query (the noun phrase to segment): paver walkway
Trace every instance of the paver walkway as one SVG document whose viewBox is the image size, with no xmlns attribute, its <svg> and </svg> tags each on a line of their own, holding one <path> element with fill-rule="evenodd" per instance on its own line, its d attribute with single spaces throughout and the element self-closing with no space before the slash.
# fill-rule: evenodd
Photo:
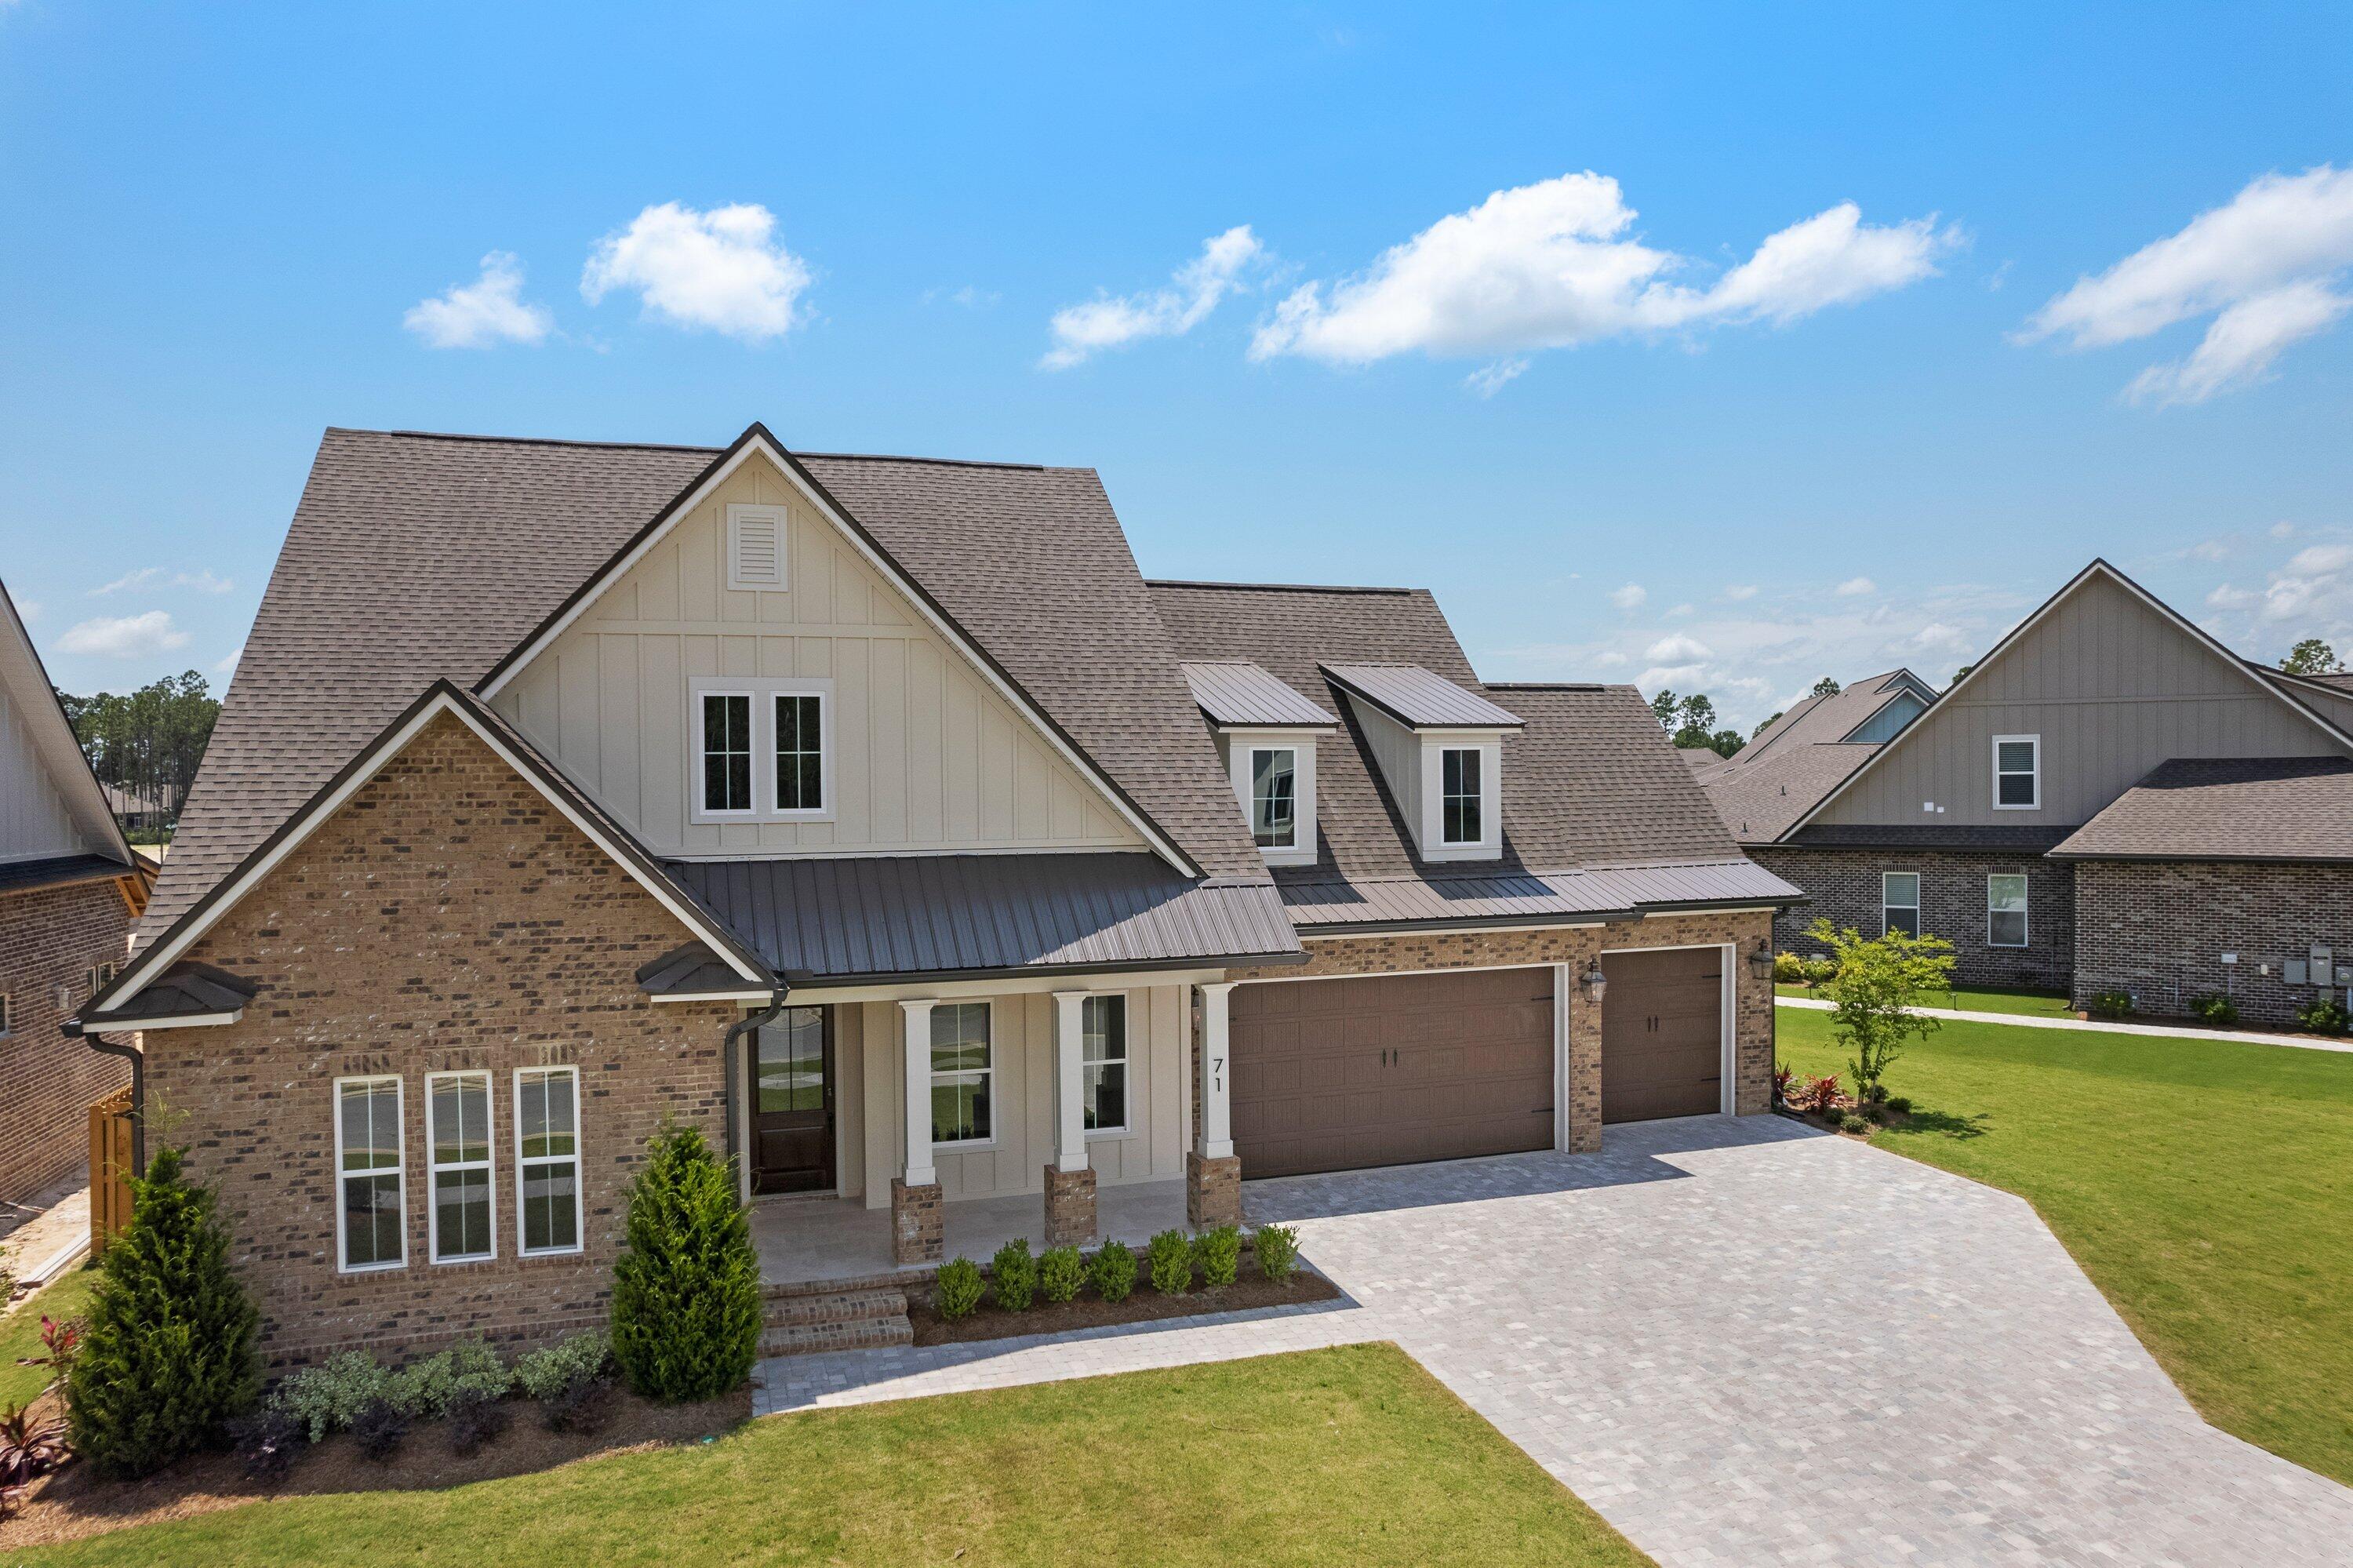
<svg viewBox="0 0 2353 1568">
<path fill-rule="evenodd" d="M 2034 1028 L 2141 1035 L 2181 1039 L 2249 1044 L 2353 1054 L 2353 1041 L 2259 1031 L 2196 1028 L 2176 1023 L 2164 1025 L 1942 1008 L 1914 1008 L 1906 1011 L 1941 1020 Z M 1812 998 L 1776 996 L 1776 1006 L 1827 1012 L 1833 1010 L 1833 1003 Z"/>
<path fill-rule="evenodd" d="M 1155 1331 L 1098 1330 L 1082 1338 L 802 1357 L 764 1363 L 763 1410 L 907 1396 L 1369 1339 L 1395 1340 L 1666 1568 L 1769 1563 L 2314 1568 L 2353 1562 L 2353 1492 L 2222 1434 L 2201 1421 L 2021 1199 L 1776 1117 L 1613 1126 L 1602 1156 L 1534 1155 L 1247 1185 L 1250 1218 L 1299 1222 L 1304 1251 L 1355 1302 Z"/>
</svg>

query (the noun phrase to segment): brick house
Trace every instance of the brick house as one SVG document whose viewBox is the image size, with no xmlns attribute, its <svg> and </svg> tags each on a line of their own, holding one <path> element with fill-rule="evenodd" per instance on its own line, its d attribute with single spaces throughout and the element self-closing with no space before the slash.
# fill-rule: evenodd
<svg viewBox="0 0 2353 1568">
<path fill-rule="evenodd" d="M 2353 966 L 2353 677 L 2295 677 L 2242 659 L 2107 564 L 2094 560 L 1939 694 L 1902 670 L 1795 707 L 1730 760 L 1696 775 L 1744 851 L 1813 898 L 1776 923 L 1780 947 L 1810 950 L 1803 928 L 1820 916 L 1873 935 L 1894 925 L 1951 940 L 1962 983 L 2065 991 L 2080 1009 L 2098 991 L 2126 991 L 2140 1012 L 2181 1015 L 2200 995 L 2228 994 L 2247 1021 L 2284 1024 L 2316 996 L 2346 998 Z"/>
<path fill-rule="evenodd" d="M 480 1333 L 537 1339 L 602 1316 L 629 1179 L 648 1134 L 666 1121 L 697 1126 L 738 1159 L 765 1271 L 777 1287 L 881 1277 L 1026 1233 L 1040 1244 L 1238 1219 L 1245 1177 L 1523 1150 L 1599 1149 L 1612 1120 L 1767 1108 L 1770 920 L 1795 890 L 1744 858 L 1630 687 L 1482 684 L 1427 592 L 1145 582 L 1090 471 L 790 452 L 756 425 L 723 450 L 331 431 L 322 443 L 130 966 L 79 1020 L 89 1034 L 138 1041 L 149 1116 L 224 1194 L 276 1363 Z"/>
<path fill-rule="evenodd" d="M 131 927 L 146 902 L 149 876 L 129 847 L 80 749 L 5 585 L 0 585 L 0 1213 L 75 1176 L 87 1163 L 86 1107 L 129 1081 L 129 1065 L 121 1057 L 95 1052 L 62 1031 L 61 1022 L 110 980 L 126 955 Z"/>
</svg>

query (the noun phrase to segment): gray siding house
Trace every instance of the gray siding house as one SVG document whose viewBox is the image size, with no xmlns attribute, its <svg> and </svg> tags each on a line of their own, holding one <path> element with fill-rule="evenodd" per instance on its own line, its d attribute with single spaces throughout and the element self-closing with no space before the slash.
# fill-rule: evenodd
<svg viewBox="0 0 2353 1568">
<path fill-rule="evenodd" d="M 1730 830 L 1754 858 L 1810 891 L 1814 906 L 1782 916 L 1776 940 L 1803 949 L 1802 927 L 1819 915 L 1872 934 L 1894 925 L 1952 940 L 1963 982 L 2067 989 L 2080 1006 L 2100 990 L 2127 991 L 2140 1012 L 2180 1014 L 2201 994 L 2228 993 L 2247 1018 L 2282 1023 L 2316 995 L 2346 989 L 2335 955 L 2353 956 L 2353 810 L 2346 810 L 2346 775 L 2353 769 L 2353 694 L 2342 683 L 2293 678 L 2240 658 L 2104 561 L 2095 560 L 1891 736 L 1763 745 L 1700 777 Z"/>
</svg>

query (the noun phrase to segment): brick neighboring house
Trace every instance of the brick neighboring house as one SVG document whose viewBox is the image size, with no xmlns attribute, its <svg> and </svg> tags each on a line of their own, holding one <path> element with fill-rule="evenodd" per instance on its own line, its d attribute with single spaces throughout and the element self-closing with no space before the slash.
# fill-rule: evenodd
<svg viewBox="0 0 2353 1568">
<path fill-rule="evenodd" d="M 1808 891 L 1814 902 L 1776 923 L 1780 947 L 1810 950 L 1802 929 L 1820 915 L 1873 935 L 1894 923 L 1952 940 L 1961 981 L 2067 991 L 2080 1008 L 2098 991 L 2125 990 L 2141 1012 L 2182 1015 L 2198 996 L 2228 993 L 2247 1021 L 2284 1024 L 2316 996 L 2347 997 L 2353 969 L 2353 678 L 2294 676 L 2242 660 L 2104 561 L 2094 561 L 1938 695 L 1902 670 L 1855 683 L 1834 700 L 1799 705 L 1727 764 L 1697 774 L 1734 836 L 1755 860 Z"/>
<path fill-rule="evenodd" d="M 665 1117 L 735 1153 L 770 1280 L 837 1279 L 988 1251 L 1013 1228 L 1050 1241 L 1239 1217 L 1244 1177 L 1517 1150 L 1599 1148 L 1613 1120 L 1766 1109 L 1770 1057 L 1769 922 L 1796 890 L 1744 858 L 1631 687 L 1484 685 L 1427 592 L 1145 582 L 1091 471 L 789 452 L 757 425 L 723 450 L 334 431 L 324 439 L 130 965 L 77 1026 L 141 1046 L 145 1084 L 200 1178 L 220 1183 L 275 1365 L 362 1343 L 397 1352 L 467 1333 L 541 1340 L 603 1315 L 629 1175 Z"/>
<path fill-rule="evenodd" d="M 59 1028 L 68 1015 L 92 997 L 127 954 L 130 927 L 146 901 L 149 880 L 111 813 L 5 586 L 0 584 L 0 1209 L 26 1202 L 84 1168 L 88 1158 L 87 1106 L 127 1082 L 130 1065 L 121 1057 L 95 1052 Z"/>
</svg>

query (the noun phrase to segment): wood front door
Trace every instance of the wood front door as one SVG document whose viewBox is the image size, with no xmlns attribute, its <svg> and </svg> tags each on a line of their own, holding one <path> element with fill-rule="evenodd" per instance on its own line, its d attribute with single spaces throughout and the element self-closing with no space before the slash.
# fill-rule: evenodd
<svg viewBox="0 0 2353 1568">
<path fill-rule="evenodd" d="M 835 1134 L 834 1049 L 831 1009 L 825 1007 L 788 1007 L 776 1021 L 758 1030 L 752 1044 L 752 1143 L 754 1191 L 764 1193 L 822 1191 L 835 1186 Z"/>
</svg>

